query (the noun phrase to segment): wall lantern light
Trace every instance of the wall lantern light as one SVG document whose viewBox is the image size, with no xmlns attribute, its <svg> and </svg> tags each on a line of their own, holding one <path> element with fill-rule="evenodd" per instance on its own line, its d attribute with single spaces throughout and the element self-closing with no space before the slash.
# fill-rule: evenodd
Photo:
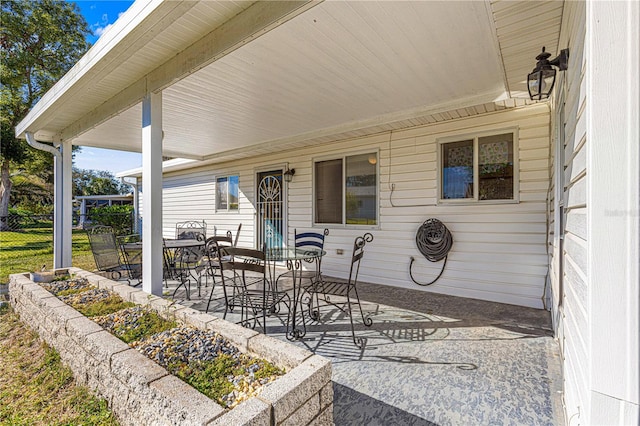
<svg viewBox="0 0 640 426">
<path fill-rule="evenodd" d="M 288 183 L 290 183 L 292 181 L 293 177 L 295 174 L 295 169 L 291 169 L 287 168 L 283 175 L 284 175 L 284 180 Z"/>
<path fill-rule="evenodd" d="M 555 59 L 549 61 L 551 54 L 545 51 L 545 47 L 542 47 L 542 52 L 536 57 L 537 63 L 533 71 L 527 76 L 528 89 L 531 100 L 540 100 L 548 98 L 554 86 L 556 78 L 556 71 L 553 66 L 558 67 L 559 70 L 563 71 L 567 69 L 569 54 L 569 49 L 563 49 Z"/>
</svg>

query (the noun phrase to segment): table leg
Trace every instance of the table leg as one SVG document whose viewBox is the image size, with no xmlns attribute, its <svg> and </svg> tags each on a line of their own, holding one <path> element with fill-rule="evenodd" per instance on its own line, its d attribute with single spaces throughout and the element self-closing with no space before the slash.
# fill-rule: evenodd
<svg viewBox="0 0 640 426">
<path fill-rule="evenodd" d="M 293 289 L 293 293 L 292 304 L 289 310 L 287 322 L 287 340 L 294 340 L 302 338 L 306 335 L 306 322 L 304 316 L 304 308 L 302 305 L 302 262 L 297 259 L 293 261 L 287 261 L 287 268 L 292 271 Z M 298 313 L 301 316 L 302 328 L 299 328 L 300 323 L 297 323 Z"/>
</svg>

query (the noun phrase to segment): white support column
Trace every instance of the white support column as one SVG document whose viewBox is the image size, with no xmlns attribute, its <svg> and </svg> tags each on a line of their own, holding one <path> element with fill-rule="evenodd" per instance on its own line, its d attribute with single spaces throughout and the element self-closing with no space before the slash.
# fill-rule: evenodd
<svg viewBox="0 0 640 426">
<path fill-rule="evenodd" d="M 163 285 L 163 267 L 162 210 L 162 97 L 162 93 L 147 93 L 142 103 L 142 130 L 143 202 L 142 229 L 143 251 L 143 290 L 148 293 L 161 296 Z"/>
<path fill-rule="evenodd" d="M 54 155 L 54 218 L 53 241 L 53 268 L 60 268 L 64 267 L 63 257 L 64 249 L 64 218 L 64 205 L 63 196 L 64 192 L 63 173 L 64 167 L 63 162 L 63 157 L 58 150 L 58 154 Z"/>
<path fill-rule="evenodd" d="M 70 140 L 62 143 L 60 148 L 62 163 L 61 177 L 62 191 L 62 214 L 61 223 L 62 227 L 61 244 L 61 252 L 60 265 L 55 267 L 67 268 L 72 266 L 72 224 L 73 208 L 72 193 L 73 189 L 72 178 L 72 144 Z"/>
<path fill-rule="evenodd" d="M 590 378 L 590 407 L 585 408 L 586 418 L 581 417 L 581 423 L 595 425 L 640 425 L 640 171 L 640 83 L 638 77 L 640 70 L 640 3 L 634 0 L 613 2 L 587 1 L 587 88 L 588 92 L 587 125 L 587 152 L 588 264 L 590 268 L 588 279 L 589 313 L 589 359 L 584 362 Z"/>
</svg>

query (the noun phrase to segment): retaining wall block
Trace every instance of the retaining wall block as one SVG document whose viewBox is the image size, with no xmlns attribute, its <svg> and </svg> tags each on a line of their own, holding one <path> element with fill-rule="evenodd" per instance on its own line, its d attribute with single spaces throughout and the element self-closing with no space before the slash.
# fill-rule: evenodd
<svg viewBox="0 0 640 426">
<path fill-rule="evenodd" d="M 150 387 L 152 391 L 153 398 L 144 409 L 164 413 L 168 421 L 172 424 L 192 424 L 205 425 L 217 417 L 223 414 L 225 410 L 219 405 L 189 385 L 173 375 L 168 375 L 151 383 Z"/>
<path fill-rule="evenodd" d="M 150 383 L 163 377 L 169 374 L 166 369 L 157 364 L 136 350 L 129 347 L 127 350 L 113 355 L 110 368 L 113 375 L 134 391 L 141 387 L 147 387 Z"/>
<path fill-rule="evenodd" d="M 305 425 L 311 422 L 315 418 L 320 414 L 320 408 L 319 395 L 315 394 L 295 411 L 286 419 L 280 424 L 283 426 L 292 426 Z"/>
<path fill-rule="evenodd" d="M 249 351 L 248 346 L 249 340 L 259 334 L 258 332 L 247 328 L 237 324 L 222 320 L 223 321 L 212 321 L 207 324 L 207 329 L 217 332 L 245 353 Z"/>
<path fill-rule="evenodd" d="M 230 411 L 208 423 L 211 426 L 228 426 L 232 425 L 237 426 L 271 426 L 271 405 L 256 398 L 252 398 L 243 402 Z"/>
<path fill-rule="evenodd" d="M 330 426 L 334 425 L 333 418 L 333 404 L 331 404 L 325 408 L 309 425 L 312 426 Z"/>
<path fill-rule="evenodd" d="M 275 421 L 278 424 L 283 421 L 314 395 L 318 393 L 323 386 L 331 380 L 331 364 L 329 360 L 317 355 L 313 355 L 298 366 L 286 374 L 275 381 L 266 385 L 259 397 L 264 401 L 269 402 L 273 405 Z"/>
<path fill-rule="evenodd" d="M 269 359 L 273 363 L 284 368 L 288 371 L 300 364 L 305 360 L 312 356 L 312 353 L 304 349 L 263 334 L 259 334 L 252 337 L 248 340 L 248 351 L 261 358 Z"/>
<path fill-rule="evenodd" d="M 320 409 L 323 410 L 328 406 L 333 403 L 334 394 L 333 389 L 333 382 L 331 381 L 325 385 L 320 391 Z"/>
<path fill-rule="evenodd" d="M 218 318 L 211 315 L 203 313 L 197 311 L 194 313 L 190 312 L 186 312 L 182 315 L 182 319 L 185 324 L 198 328 L 206 330 L 207 329 L 214 329 L 215 325 L 212 324 L 209 328 L 209 324 L 213 322 L 218 320 Z"/>
<path fill-rule="evenodd" d="M 132 293 L 142 293 L 142 290 L 131 287 L 127 285 L 120 284 L 118 285 L 114 285 L 112 291 L 119 295 L 124 301 L 133 302 L 133 298 Z"/>
</svg>

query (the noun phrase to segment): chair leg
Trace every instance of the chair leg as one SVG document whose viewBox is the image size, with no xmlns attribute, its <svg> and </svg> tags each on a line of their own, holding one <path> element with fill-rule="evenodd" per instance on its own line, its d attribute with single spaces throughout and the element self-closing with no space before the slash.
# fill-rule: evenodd
<svg viewBox="0 0 640 426">
<path fill-rule="evenodd" d="M 363 350 L 366 345 L 367 339 L 362 337 L 356 336 L 352 311 L 351 304 L 352 304 L 350 294 L 352 289 L 354 290 L 356 297 L 356 301 L 353 303 L 357 303 L 365 326 L 371 326 L 373 322 L 370 317 L 367 316 L 366 319 L 363 313 L 359 297 L 356 289 L 354 285 L 348 289 L 347 294 L 347 302 L 349 313 L 350 322 L 352 334 L 352 338 L 354 343 L 359 349 Z"/>
<path fill-rule="evenodd" d="M 359 307 L 362 319 L 365 326 L 371 326 L 373 322 L 369 315 L 365 318 L 365 316 L 363 312 L 361 304 L 357 290 L 357 289 L 354 285 L 353 289 L 355 293 L 357 300 L 358 307 Z"/>
</svg>

